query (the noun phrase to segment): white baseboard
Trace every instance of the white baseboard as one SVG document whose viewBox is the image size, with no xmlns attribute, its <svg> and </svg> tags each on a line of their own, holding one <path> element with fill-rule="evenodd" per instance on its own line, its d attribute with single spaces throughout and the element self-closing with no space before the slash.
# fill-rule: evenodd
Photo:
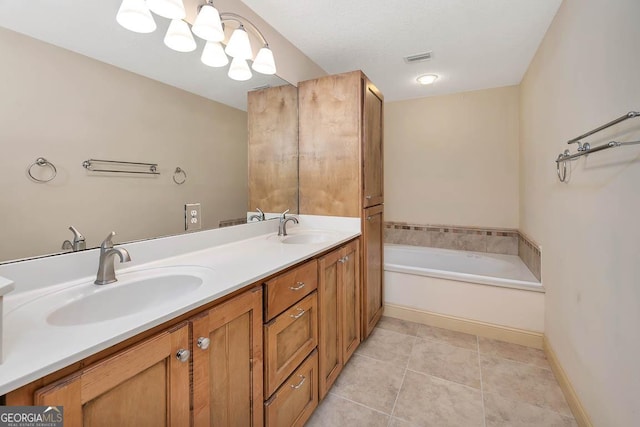
<svg viewBox="0 0 640 427">
<path fill-rule="evenodd" d="M 531 331 L 498 325 L 441 314 L 419 310 L 412 308 L 391 304 L 385 304 L 384 315 L 414 322 L 490 338 L 535 348 L 543 349 L 543 334 L 538 332 Z"/>
<path fill-rule="evenodd" d="M 550 365 L 577 423 L 581 427 L 593 427 L 593 425 L 588 414 L 578 396 L 566 373 L 562 367 L 558 359 L 547 338 L 544 336 L 543 344 L 543 348 Z"/>
</svg>

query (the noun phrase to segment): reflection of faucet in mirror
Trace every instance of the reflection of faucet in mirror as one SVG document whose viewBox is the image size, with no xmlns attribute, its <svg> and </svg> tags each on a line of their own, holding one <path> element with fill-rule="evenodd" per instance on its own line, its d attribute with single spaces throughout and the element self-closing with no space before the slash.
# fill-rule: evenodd
<svg viewBox="0 0 640 427">
<path fill-rule="evenodd" d="M 100 253 L 99 264 L 96 281 L 94 283 L 98 285 L 103 285 L 115 282 L 116 281 L 113 256 L 118 255 L 122 263 L 131 261 L 130 255 L 126 249 L 122 248 L 113 248 L 112 238 L 117 234 L 112 231 L 105 239 L 102 243 L 100 249 Z"/>
<path fill-rule="evenodd" d="M 84 236 L 74 227 L 70 225 L 69 230 L 74 234 L 73 241 L 65 240 L 62 245 L 62 250 L 71 250 L 75 252 L 87 249 L 86 248 L 86 242 Z"/>
<path fill-rule="evenodd" d="M 266 219 L 264 212 L 259 208 L 257 208 L 258 214 L 254 214 L 249 217 L 248 221 L 252 221 L 255 219 L 258 221 L 265 221 Z"/>
<path fill-rule="evenodd" d="M 288 217 L 287 219 L 286 215 L 289 211 L 289 209 L 287 209 L 287 210 L 283 212 L 280 218 L 278 236 L 286 236 L 287 234 L 286 229 L 286 225 L 288 221 L 292 221 L 296 224 L 300 223 L 296 217 Z"/>
</svg>

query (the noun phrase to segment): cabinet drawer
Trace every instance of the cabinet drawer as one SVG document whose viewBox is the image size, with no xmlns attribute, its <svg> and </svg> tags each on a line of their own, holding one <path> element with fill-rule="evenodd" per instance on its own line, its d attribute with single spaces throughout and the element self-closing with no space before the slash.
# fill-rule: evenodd
<svg viewBox="0 0 640 427">
<path fill-rule="evenodd" d="M 314 351 L 304 362 L 287 380 L 265 404 L 265 423 L 266 427 L 293 427 L 303 426 L 312 414 L 318 404 L 318 358 L 317 351 Z"/>
<path fill-rule="evenodd" d="M 264 326 L 265 380 L 265 397 L 270 396 L 282 383 L 314 349 L 317 345 L 318 335 L 317 293 L 314 292 Z"/>
<path fill-rule="evenodd" d="M 268 321 L 272 319 L 317 288 L 317 261 L 313 260 L 302 265 L 289 272 L 279 276 L 265 283 L 266 303 L 265 316 L 265 320 Z"/>
</svg>

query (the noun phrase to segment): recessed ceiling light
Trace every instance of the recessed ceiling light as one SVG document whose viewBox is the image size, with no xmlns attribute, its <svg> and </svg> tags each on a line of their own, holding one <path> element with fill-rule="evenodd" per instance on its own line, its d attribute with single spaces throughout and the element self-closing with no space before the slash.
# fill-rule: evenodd
<svg viewBox="0 0 640 427">
<path fill-rule="evenodd" d="M 424 85 L 428 85 L 432 84 L 438 79 L 438 75 L 432 74 L 426 74 L 420 76 L 416 79 L 420 84 Z"/>
</svg>

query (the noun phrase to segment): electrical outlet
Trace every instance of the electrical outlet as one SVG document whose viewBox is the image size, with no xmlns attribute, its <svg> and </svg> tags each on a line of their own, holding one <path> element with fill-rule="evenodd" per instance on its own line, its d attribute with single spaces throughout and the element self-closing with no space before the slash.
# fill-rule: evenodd
<svg viewBox="0 0 640 427">
<path fill-rule="evenodd" d="M 189 231 L 194 230 L 201 230 L 201 207 L 200 203 L 194 203 L 192 204 L 185 204 L 185 230 Z"/>
</svg>

